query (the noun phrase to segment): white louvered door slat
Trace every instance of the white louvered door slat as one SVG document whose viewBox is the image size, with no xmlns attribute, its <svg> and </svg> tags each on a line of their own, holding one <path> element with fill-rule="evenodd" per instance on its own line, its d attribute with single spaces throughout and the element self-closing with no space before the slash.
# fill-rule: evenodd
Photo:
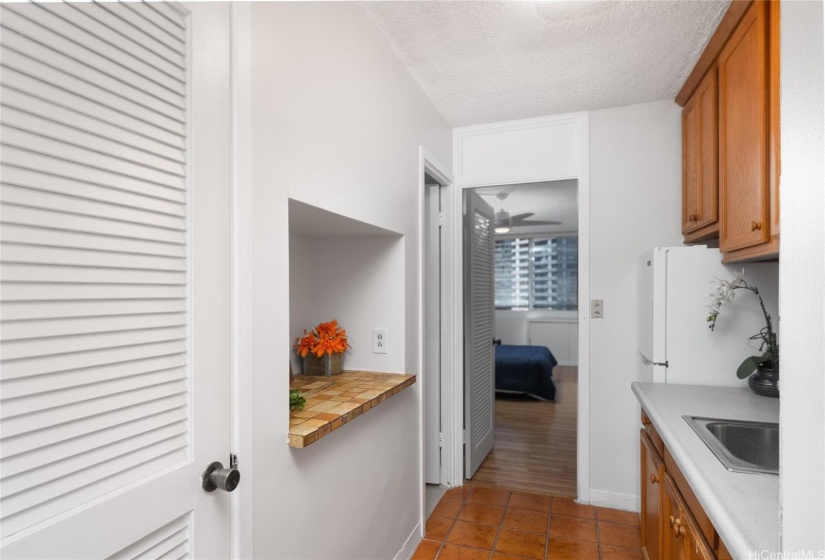
<svg viewBox="0 0 825 560">
<path fill-rule="evenodd" d="M 494 442 L 494 394 L 495 390 L 493 342 L 494 334 L 494 243 L 493 235 L 494 209 L 477 194 L 468 191 L 466 211 L 464 218 L 465 258 L 465 319 L 464 323 L 465 337 L 465 426 L 467 435 L 465 439 L 465 478 L 471 478 L 492 449 Z"/>
<path fill-rule="evenodd" d="M 102 2 L 98 3 L 17 3 L 0 5 L 0 522 L 0 554 L 4 558 L 168 558 L 229 556 L 228 495 L 204 493 L 199 476 L 212 461 L 227 461 L 229 449 L 229 396 L 230 152 L 229 59 L 215 53 L 229 53 L 229 6 L 223 3 L 195 5 L 190 12 L 176 4 Z M 189 136 L 189 120 L 197 120 L 200 136 Z"/>
</svg>

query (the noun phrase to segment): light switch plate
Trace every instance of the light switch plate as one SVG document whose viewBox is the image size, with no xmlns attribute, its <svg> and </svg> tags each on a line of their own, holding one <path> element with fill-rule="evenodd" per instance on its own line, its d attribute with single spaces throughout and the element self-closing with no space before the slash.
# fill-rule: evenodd
<svg viewBox="0 0 825 560">
<path fill-rule="evenodd" d="M 385 328 L 373 328 L 373 353 L 378 354 L 387 354 L 388 334 L 388 330 Z"/>
<path fill-rule="evenodd" d="M 599 299 L 592 299 L 591 302 L 591 318 L 595 319 L 599 319 L 604 317 L 604 307 L 603 300 Z"/>
</svg>

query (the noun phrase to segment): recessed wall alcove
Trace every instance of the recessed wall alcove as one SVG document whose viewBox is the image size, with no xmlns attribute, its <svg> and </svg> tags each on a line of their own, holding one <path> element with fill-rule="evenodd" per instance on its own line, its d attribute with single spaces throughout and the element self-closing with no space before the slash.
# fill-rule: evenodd
<svg viewBox="0 0 825 560">
<path fill-rule="evenodd" d="M 344 354 L 344 369 L 381 372 L 403 373 L 405 365 L 405 272 L 404 239 L 402 234 L 295 200 L 289 199 L 290 354 L 293 371 L 297 374 L 302 373 L 302 365 L 292 348 L 294 339 L 320 322 L 336 319 L 347 332 L 352 348 Z M 387 354 L 372 353 L 372 328 L 387 328 Z"/>
</svg>

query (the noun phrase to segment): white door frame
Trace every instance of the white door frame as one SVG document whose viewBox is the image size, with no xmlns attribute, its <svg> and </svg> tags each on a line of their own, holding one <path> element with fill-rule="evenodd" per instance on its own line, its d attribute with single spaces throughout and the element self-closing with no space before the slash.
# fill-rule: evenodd
<svg viewBox="0 0 825 560">
<path fill-rule="evenodd" d="M 445 226 L 451 233 L 452 247 L 449 276 L 453 282 L 451 294 L 454 326 L 451 337 L 455 355 L 450 417 L 452 433 L 447 436 L 445 425 L 445 446 L 442 457 L 445 462 L 452 461 L 452 473 L 459 473 L 453 479 L 454 485 L 463 484 L 463 439 L 461 430 L 464 412 L 463 393 L 464 388 L 463 331 L 463 267 L 462 219 L 464 189 L 491 186 L 574 179 L 578 181 L 579 256 L 578 285 L 579 302 L 578 317 L 579 341 L 577 443 L 577 501 L 590 504 L 590 423 L 589 358 L 590 336 L 589 321 L 590 281 L 590 254 L 589 115 L 588 111 L 562 115 L 459 128 L 454 130 L 453 156 L 456 182 L 452 192 L 452 217 Z M 547 126 L 572 123 L 577 125 L 576 137 L 578 157 L 578 169 L 576 173 L 524 173 L 517 169 L 485 179 L 476 177 L 472 182 L 463 181 L 462 168 L 463 140 L 468 137 L 499 132 L 507 133 Z"/>
<path fill-rule="evenodd" d="M 454 259 L 454 232 L 451 226 L 454 182 L 446 167 L 442 165 L 423 147 L 419 147 L 418 221 L 420 234 L 418 238 L 418 286 L 419 290 L 418 305 L 419 338 L 418 359 L 418 380 L 420 385 L 419 414 L 420 491 L 420 532 L 423 537 L 426 521 L 424 467 L 424 402 L 426 379 L 424 373 L 424 244 L 426 176 L 430 175 L 438 181 L 441 186 L 444 222 L 442 229 L 442 245 L 446 252 L 442 254 L 441 289 L 442 296 L 441 315 L 441 355 L 450 359 L 442 359 L 441 384 L 442 403 L 441 407 L 442 431 L 444 438 L 440 478 L 442 484 L 457 486 L 454 474 L 464 472 L 454 470 L 453 459 L 449 451 L 454 448 L 455 431 L 454 416 L 450 415 L 452 403 L 456 397 L 453 391 L 456 367 L 455 342 L 456 319 L 453 313 L 455 288 L 454 267 L 449 265 Z"/>
</svg>

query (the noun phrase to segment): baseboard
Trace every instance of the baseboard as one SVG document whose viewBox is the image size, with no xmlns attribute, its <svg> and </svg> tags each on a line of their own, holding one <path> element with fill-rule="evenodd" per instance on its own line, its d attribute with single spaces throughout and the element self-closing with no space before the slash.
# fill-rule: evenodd
<svg viewBox="0 0 825 560">
<path fill-rule="evenodd" d="M 421 536 L 420 523 L 417 523 L 413 530 L 402 547 L 393 559 L 396 560 L 410 560 L 417 548 L 421 540 Z"/>
<path fill-rule="evenodd" d="M 591 489 L 590 494 L 590 504 L 596 506 L 635 512 L 640 512 L 640 497 L 635 495 L 623 494 Z"/>
</svg>

